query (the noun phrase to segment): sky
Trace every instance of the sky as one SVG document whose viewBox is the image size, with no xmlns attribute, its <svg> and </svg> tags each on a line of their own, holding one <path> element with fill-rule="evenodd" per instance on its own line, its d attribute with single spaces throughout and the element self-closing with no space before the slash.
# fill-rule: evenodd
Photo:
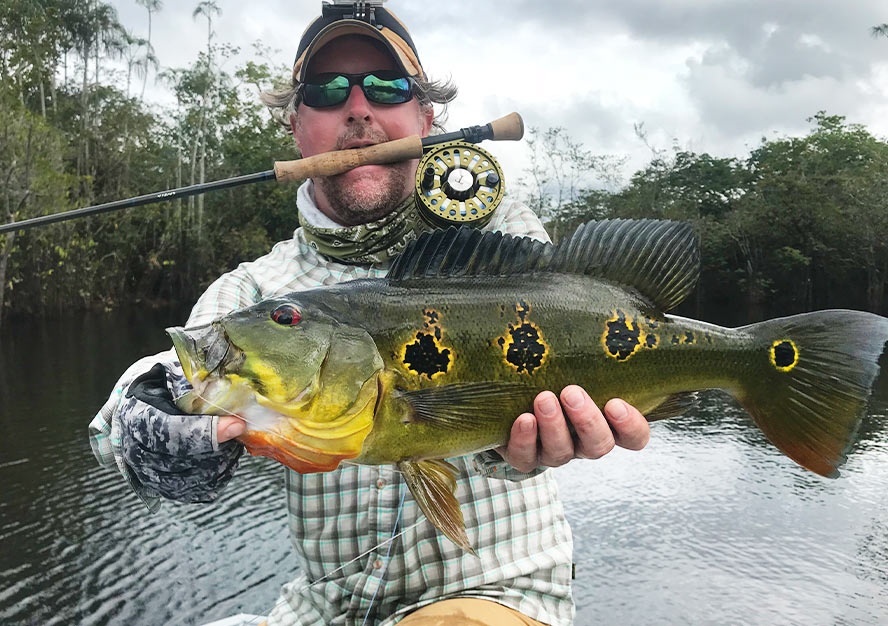
<svg viewBox="0 0 888 626">
<path fill-rule="evenodd" d="M 542 2 L 538 0 L 449 0 L 437 3 L 391 0 L 384 4 L 408 26 L 427 74 L 434 78 L 451 78 L 461 91 L 449 110 L 448 130 L 483 123 L 517 110 L 530 128 L 561 127 L 593 153 L 627 158 L 624 179 L 651 159 L 651 149 L 682 148 L 721 157 L 745 155 L 765 137 L 804 134 L 812 127 L 807 120 L 821 109 L 864 125 L 878 137 L 888 138 L 888 37 L 873 38 L 871 27 L 888 22 L 888 4 L 883 0 L 569 0 Z M 252 43 L 258 41 L 271 50 L 269 62 L 291 65 L 302 31 L 320 11 L 320 0 L 216 0 L 223 11 L 214 21 L 216 41 L 239 46 L 242 60 L 253 58 Z M 162 68 L 189 65 L 206 45 L 207 20 L 191 17 L 197 2 L 167 2 L 153 18 L 152 41 Z M 531 153 L 525 143 L 487 143 L 483 145 L 501 161 L 508 179 L 525 179 Z M 137 36 L 147 36 L 147 12 L 133 0 L 112 0 L 121 22 Z M 159 103 L 172 103 L 172 96 L 149 81 L 149 98 Z M 648 141 L 641 141 L 634 128 L 642 123 Z"/>
</svg>

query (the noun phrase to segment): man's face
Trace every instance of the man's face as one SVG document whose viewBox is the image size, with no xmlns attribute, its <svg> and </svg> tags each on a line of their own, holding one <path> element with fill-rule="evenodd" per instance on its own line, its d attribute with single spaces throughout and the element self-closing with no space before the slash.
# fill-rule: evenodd
<svg viewBox="0 0 888 626">
<path fill-rule="evenodd" d="M 304 157 L 330 151 L 376 144 L 413 135 L 426 136 L 431 128 L 433 114 L 431 110 L 421 108 L 415 98 L 406 103 L 393 105 L 378 104 L 368 101 L 359 87 L 354 85 L 345 103 L 333 107 L 313 108 L 300 103 L 293 127 L 294 138 Z M 396 164 L 361 166 L 338 176 L 314 178 L 316 201 L 319 209 L 334 220 L 345 225 L 354 225 L 377 220 L 391 211 L 413 191 L 417 159 Z M 341 73 L 358 74 L 375 70 L 396 70 L 395 60 L 369 38 L 357 36 L 343 36 L 324 46 L 310 61 L 309 76 L 324 73 Z"/>
</svg>

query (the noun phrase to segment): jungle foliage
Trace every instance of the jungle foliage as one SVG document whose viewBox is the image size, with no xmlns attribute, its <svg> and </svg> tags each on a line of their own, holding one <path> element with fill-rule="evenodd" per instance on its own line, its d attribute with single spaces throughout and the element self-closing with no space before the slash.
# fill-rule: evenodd
<svg viewBox="0 0 888 626">
<path fill-rule="evenodd" d="M 703 265 L 695 302 L 686 308 L 696 312 L 733 308 L 737 321 L 832 307 L 853 308 L 885 313 L 888 275 L 888 143 L 875 137 L 861 125 L 848 123 L 843 117 L 819 112 L 809 119 L 812 128 L 806 136 L 765 139 L 745 158 L 723 158 L 681 150 L 655 151 L 652 160 L 616 192 L 588 189 L 573 193 L 565 203 L 550 203 L 551 194 L 531 194 L 534 207 L 548 218 L 547 228 L 555 236 L 571 232 L 577 224 L 590 219 L 644 217 L 691 221 L 700 235 Z M 560 152 L 569 156 L 556 161 L 563 170 L 582 170 L 587 160 L 574 161 L 575 147 L 567 149 L 550 133 L 533 132 L 534 140 L 545 144 L 540 153 Z M 533 163 L 540 170 L 533 175 L 545 184 L 576 177 L 576 173 L 554 177 L 551 161 Z"/>
<path fill-rule="evenodd" d="M 137 37 L 119 21 L 113 6 L 99 0 L 5 0 L 0 5 L 0 223 L 180 186 L 269 169 L 275 160 L 298 158 L 293 143 L 259 103 L 257 94 L 287 76 L 288 69 L 255 60 L 229 70 L 237 50 L 216 41 L 213 25 L 221 12 L 214 0 L 197 3 L 193 17 L 207 23 L 206 49 L 187 67 L 164 68 L 151 42 L 151 17 L 162 10 L 161 0 L 137 0 L 146 10 L 147 38 Z M 532 160 L 523 188 L 526 200 L 543 216 L 556 239 L 584 220 L 611 217 L 658 217 L 693 221 L 702 238 L 704 266 L 697 302 L 733 306 L 749 317 L 835 306 L 884 312 L 888 274 L 888 144 L 862 127 L 821 111 L 812 117 L 808 136 L 766 139 L 745 158 L 725 158 L 681 150 L 655 151 L 649 164 L 618 185 L 623 159 L 592 154 L 559 127 L 530 135 Z M 268 183 L 57 224 L 0 237 L 0 317 L 21 314 L 54 315 L 73 308 L 110 308 L 133 303 L 191 302 L 219 274 L 266 252 L 276 241 L 289 237 L 296 224 L 295 187 Z M 148 81 L 165 83 L 177 104 L 163 107 L 145 102 Z M 583 185 L 592 171 L 602 183 L 598 188 Z M 254 58 L 266 58 L 269 52 L 257 46 Z"/>
<path fill-rule="evenodd" d="M 194 19 L 207 19 L 207 46 L 189 67 L 160 69 L 150 40 L 136 37 L 119 23 L 114 7 L 98 0 L 6 0 L 0 4 L 0 175 L 3 187 L 0 222 L 13 221 L 185 185 L 270 169 L 274 161 L 299 157 L 292 142 L 258 102 L 258 91 L 272 87 L 275 78 L 287 76 L 287 69 L 252 60 L 230 72 L 223 69 L 237 50 L 214 41 L 212 23 L 219 10 L 213 1 L 198 4 Z M 242 260 L 256 257 L 293 232 L 296 187 L 267 184 L 163 203 L 0 236 L 0 314 L 54 314 L 75 308 L 112 308 L 124 303 L 192 301 L 210 281 Z M 148 78 L 166 83 L 177 103 L 166 108 L 149 105 L 143 96 Z M 141 0 L 147 19 L 162 8 L 160 0 Z M 257 58 L 267 53 L 257 47 Z"/>
</svg>

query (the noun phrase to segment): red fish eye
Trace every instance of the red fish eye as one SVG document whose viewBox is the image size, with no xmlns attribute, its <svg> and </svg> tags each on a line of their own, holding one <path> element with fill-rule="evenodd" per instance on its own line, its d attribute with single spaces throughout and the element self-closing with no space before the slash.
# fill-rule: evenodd
<svg viewBox="0 0 888 626">
<path fill-rule="evenodd" d="M 275 323 L 286 326 L 294 326 L 300 322 L 302 318 L 298 310 L 295 306 L 289 304 L 285 304 L 279 306 L 271 312 L 271 318 Z"/>
</svg>

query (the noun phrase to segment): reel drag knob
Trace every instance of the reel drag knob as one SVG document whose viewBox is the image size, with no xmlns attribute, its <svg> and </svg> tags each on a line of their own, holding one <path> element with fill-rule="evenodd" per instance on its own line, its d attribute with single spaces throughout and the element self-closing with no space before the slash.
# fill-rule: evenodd
<svg viewBox="0 0 888 626">
<path fill-rule="evenodd" d="M 467 200 L 473 196 L 478 184 L 474 176 L 467 170 L 458 166 L 452 170 L 447 174 L 445 182 L 442 185 L 442 190 L 448 198 L 459 200 Z"/>
</svg>

